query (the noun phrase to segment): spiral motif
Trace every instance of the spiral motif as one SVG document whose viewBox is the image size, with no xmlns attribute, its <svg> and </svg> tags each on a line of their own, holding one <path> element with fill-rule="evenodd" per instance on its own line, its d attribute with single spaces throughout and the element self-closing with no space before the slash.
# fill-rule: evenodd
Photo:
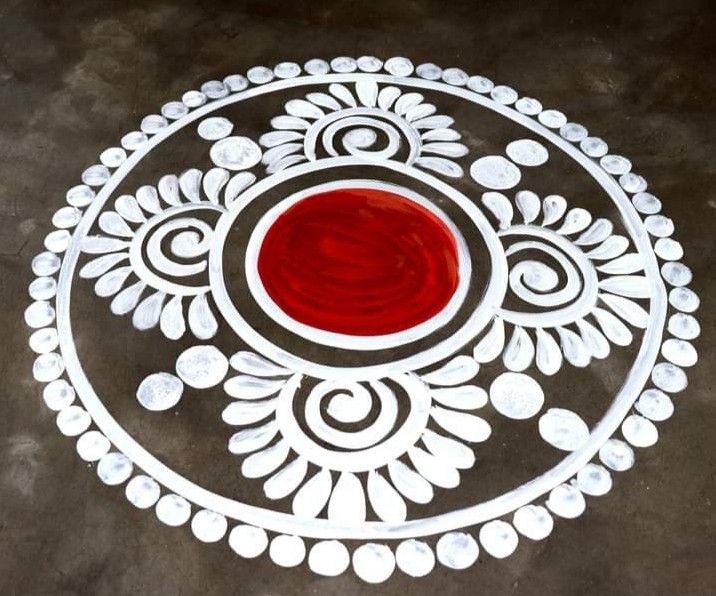
<svg viewBox="0 0 716 596">
<path fill-rule="evenodd" d="M 396 392 L 382 380 L 359 383 L 328 380 L 316 384 L 305 398 L 301 395 L 298 379 L 288 383 L 289 390 L 282 392 L 276 412 L 276 418 L 282 434 L 294 450 L 316 464 L 336 470 L 353 472 L 368 471 L 386 464 L 403 453 L 416 442 L 427 426 L 431 400 L 427 387 L 414 376 L 405 374 L 390 377 L 391 381 L 399 385 L 409 403 L 406 418 L 398 423 L 399 402 Z M 294 408 L 303 409 L 306 429 L 300 427 Z M 355 430 L 345 430 L 348 423 L 360 427 Z M 371 414 L 375 409 L 378 413 L 371 421 Z"/>
</svg>

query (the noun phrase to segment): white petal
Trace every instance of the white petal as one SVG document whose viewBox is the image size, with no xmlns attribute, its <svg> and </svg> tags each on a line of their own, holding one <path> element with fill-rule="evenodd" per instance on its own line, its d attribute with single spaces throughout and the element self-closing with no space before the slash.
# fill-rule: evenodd
<svg viewBox="0 0 716 596">
<path fill-rule="evenodd" d="M 412 92 L 401 95 L 395 104 L 394 109 L 395 113 L 402 116 L 410 109 L 420 104 L 424 98 L 420 93 Z"/>
<path fill-rule="evenodd" d="M 310 127 L 310 123 L 304 119 L 292 116 L 280 115 L 272 118 L 271 125 L 274 129 L 281 130 L 306 130 Z"/>
<path fill-rule="evenodd" d="M 146 218 L 135 198 L 130 195 L 120 195 L 115 201 L 114 206 L 116 211 L 126 220 L 135 223 L 142 223 L 146 221 Z"/>
<path fill-rule="evenodd" d="M 309 518 L 316 518 L 325 506 L 328 501 L 331 491 L 333 485 L 330 471 L 324 468 L 307 481 L 294 496 L 292 503 L 292 509 L 294 514 L 300 517 Z"/>
<path fill-rule="evenodd" d="M 276 393 L 287 383 L 283 380 L 273 380 L 254 377 L 246 375 L 240 375 L 229 379 L 224 384 L 224 389 L 228 395 L 235 398 L 252 400 L 267 397 Z"/>
<path fill-rule="evenodd" d="M 188 321 L 190 329 L 197 338 L 204 340 L 209 339 L 215 335 L 218 329 L 218 324 L 208 305 L 206 294 L 198 294 L 191 302 L 188 311 Z"/>
<path fill-rule="evenodd" d="M 257 478 L 265 476 L 277 469 L 287 458 L 290 450 L 287 441 L 281 440 L 274 445 L 252 455 L 245 459 L 241 467 L 241 471 L 244 477 L 249 478 Z"/>
<path fill-rule="evenodd" d="M 276 405 L 276 399 L 256 401 L 237 401 L 230 404 L 222 411 L 222 420 L 229 425 L 241 425 L 243 426 L 253 424 L 262 420 L 275 411 Z"/>
<path fill-rule="evenodd" d="M 505 332 L 503 320 L 499 318 L 495 318 L 494 322 L 491 328 L 475 347 L 473 351 L 473 356 L 476 361 L 480 363 L 490 362 L 497 358 L 503 350 L 505 341 Z"/>
<path fill-rule="evenodd" d="M 274 131 L 264 134 L 260 137 L 259 142 L 262 146 L 269 148 L 275 147 L 287 143 L 299 140 L 303 140 L 304 134 L 299 132 L 280 130 L 278 131 Z"/>
<path fill-rule="evenodd" d="M 610 236 L 613 230 L 613 225 L 610 220 L 601 218 L 594 221 L 590 227 L 580 235 L 578 239 L 573 242 L 579 246 L 585 245 L 592 245 L 600 243 Z"/>
<path fill-rule="evenodd" d="M 166 294 L 162 292 L 156 292 L 143 300 L 134 311 L 132 320 L 134 327 L 140 330 L 146 330 L 154 327 L 158 324 Z"/>
<path fill-rule="evenodd" d="M 390 109 L 396 99 L 401 96 L 401 92 L 398 88 L 393 86 L 383 88 L 379 93 L 378 98 L 378 105 L 381 109 L 386 111 Z"/>
<path fill-rule="evenodd" d="M 516 193 L 515 200 L 518 209 L 522 215 L 525 224 L 529 224 L 536 220 L 537 216 L 539 215 L 541 203 L 539 197 L 534 192 L 528 191 L 520 191 Z"/>
<path fill-rule="evenodd" d="M 567 214 L 564 219 L 563 225 L 556 232 L 563 235 L 569 235 L 574 234 L 583 230 L 591 223 L 592 218 L 589 212 L 582 208 L 572 208 Z"/>
<path fill-rule="evenodd" d="M 375 107 L 378 94 L 378 85 L 373 79 L 360 79 L 356 84 L 356 93 L 361 104 L 366 107 L 371 108 Z"/>
<path fill-rule="evenodd" d="M 487 192 L 482 195 L 481 201 L 499 221 L 501 229 L 507 229 L 511 224 L 514 213 L 511 202 L 509 200 L 505 195 L 497 192 Z"/>
<path fill-rule="evenodd" d="M 461 469 L 466 469 L 472 467 L 475 462 L 475 456 L 472 450 L 461 442 L 443 436 L 427 428 L 422 435 L 422 440 L 430 452 L 439 459 L 443 460 L 450 466 Z"/>
<path fill-rule="evenodd" d="M 649 298 L 651 294 L 651 287 L 647 278 L 643 276 L 633 275 L 625 275 L 611 277 L 604 279 L 599 282 L 599 287 L 608 292 L 630 298 Z"/>
<path fill-rule="evenodd" d="M 292 374 L 290 370 L 279 366 L 264 357 L 249 351 L 239 351 L 232 356 L 230 360 L 231 366 L 236 370 L 243 373 L 260 377 L 271 376 L 284 376 Z"/>
<path fill-rule="evenodd" d="M 427 103 L 422 103 L 412 107 L 405 111 L 404 118 L 406 121 L 411 122 L 424 118 L 431 115 L 435 113 L 437 109 L 434 105 Z"/>
<path fill-rule="evenodd" d="M 388 465 L 388 471 L 391 480 L 399 492 L 407 498 L 416 503 L 423 504 L 430 502 L 433 497 L 433 488 L 425 479 L 402 462 L 398 460 L 393 460 Z"/>
<path fill-rule="evenodd" d="M 454 122 L 453 118 L 443 115 L 435 115 L 412 122 L 412 126 L 417 129 L 426 129 L 449 128 Z"/>
<path fill-rule="evenodd" d="M 503 354 L 503 361 L 508 370 L 519 372 L 524 370 L 530 366 L 535 355 L 535 349 L 533 341 L 527 332 L 522 327 L 516 326 L 514 329 L 513 334 Z"/>
<path fill-rule="evenodd" d="M 634 273 L 643 270 L 644 266 L 642 257 L 636 253 L 627 253 L 603 265 L 597 267 L 598 270 L 607 274 L 615 274 L 620 275 Z"/>
<path fill-rule="evenodd" d="M 303 143 L 284 143 L 286 144 L 276 146 L 264 152 L 262 159 L 263 165 L 271 166 L 288 156 L 294 154 L 303 149 Z"/>
<path fill-rule="evenodd" d="M 334 83 L 329 86 L 329 92 L 334 96 L 346 104 L 351 107 L 357 107 L 356 101 L 349 89 L 343 85 L 338 83 Z"/>
<path fill-rule="evenodd" d="M 307 158 L 302 154 L 298 155 L 290 155 L 282 159 L 281 159 L 267 167 L 267 173 L 272 174 L 307 160 Z"/>
<path fill-rule="evenodd" d="M 299 99 L 294 99 L 288 101 L 285 105 L 286 112 L 290 115 L 300 118 L 305 118 L 315 120 L 325 116 L 324 112 L 314 104 L 308 101 Z"/>
<path fill-rule="evenodd" d="M 335 98 L 325 93 L 316 92 L 314 93 L 310 93 L 306 96 L 309 101 L 316 105 L 335 111 L 342 109 L 342 106 L 337 102 Z"/>
<path fill-rule="evenodd" d="M 224 193 L 224 202 L 227 207 L 247 188 L 257 179 L 254 174 L 250 172 L 239 172 L 231 178 L 226 187 Z"/>
<path fill-rule="evenodd" d="M 454 488 L 459 485 L 460 479 L 458 471 L 454 468 L 446 465 L 444 461 L 417 447 L 413 447 L 408 450 L 408 456 L 418 472 L 431 483 L 442 488 Z"/>
<path fill-rule="evenodd" d="M 328 519 L 332 522 L 340 524 L 342 523 L 349 524 L 365 521 L 366 515 L 366 508 L 364 491 L 360 480 L 353 473 L 347 472 L 342 472 L 337 482 L 330 499 L 328 507 Z"/>
<path fill-rule="evenodd" d="M 458 158 L 467 154 L 468 150 L 466 146 L 460 143 L 448 142 L 431 142 L 423 144 L 420 152 L 427 153 L 433 153 L 447 157 Z"/>
<path fill-rule="evenodd" d="M 79 274 L 81 278 L 88 279 L 99 277 L 113 267 L 124 260 L 128 259 L 128 253 L 115 253 L 101 256 L 90 261 L 83 266 Z"/>
<path fill-rule="evenodd" d="M 124 219 L 117 213 L 113 211 L 109 211 L 101 214 L 99 218 L 99 227 L 106 233 L 111 235 L 131 238 L 134 234 L 133 230 L 129 227 Z"/>
<path fill-rule="evenodd" d="M 153 214 L 161 213 L 162 209 L 159 200 L 157 189 L 153 186 L 149 185 L 145 185 L 136 190 L 136 199 L 140 206 L 145 210 Z"/>
<path fill-rule="evenodd" d="M 579 318 L 576 323 L 585 345 L 593 357 L 600 359 L 606 358 L 610 352 L 610 348 L 609 343 L 602 333 L 594 326 L 590 323 Z"/>
<path fill-rule="evenodd" d="M 111 312 L 116 315 L 124 315 L 133 310 L 137 304 L 146 286 L 145 282 L 139 281 L 119 292 L 112 301 L 110 308 Z"/>
<path fill-rule="evenodd" d="M 562 362 L 562 353 L 556 341 L 552 335 L 546 331 L 538 328 L 536 331 L 537 340 L 536 357 L 536 364 L 539 370 L 544 374 L 549 376 L 554 374 L 560 369 Z"/>
<path fill-rule="evenodd" d="M 266 497 L 273 500 L 281 499 L 287 496 L 297 489 L 306 476 L 307 470 L 307 462 L 303 457 L 299 457 L 277 472 L 272 477 L 265 481 L 263 487 Z"/>
<path fill-rule="evenodd" d="M 180 338 L 184 333 L 186 329 L 186 324 L 184 319 L 181 296 L 175 296 L 164 306 L 160 319 L 160 328 L 163 334 L 169 339 L 176 340 Z"/>
<path fill-rule="evenodd" d="M 486 390 L 473 385 L 464 385 L 458 387 L 442 389 L 432 389 L 431 394 L 434 400 L 446 406 L 464 410 L 481 408 L 486 404 L 488 399 Z"/>
<path fill-rule="evenodd" d="M 448 410 L 434 405 L 431 409 L 431 415 L 437 424 L 439 424 L 443 429 L 457 437 L 469 442 L 481 442 L 487 439 L 491 433 L 490 425 L 486 421 L 479 417 L 470 414 Z"/>
<path fill-rule="evenodd" d="M 431 129 L 421 134 L 421 140 L 426 142 L 433 141 L 458 141 L 461 137 L 460 133 L 450 128 L 444 128 L 442 129 Z"/>
<path fill-rule="evenodd" d="M 209 170 L 205 175 L 203 179 L 203 186 L 204 192 L 211 203 L 219 204 L 219 195 L 222 189 L 227 183 L 230 176 L 228 171 L 222 168 L 215 167 Z"/>
<path fill-rule="evenodd" d="M 278 431 L 278 427 L 275 421 L 273 420 L 262 426 L 242 430 L 233 435 L 229 440 L 228 449 L 232 454 L 243 454 L 258 450 L 266 446 L 274 437 Z"/>
<path fill-rule="evenodd" d="M 89 254 L 101 254 L 115 252 L 126 248 L 129 246 L 129 242 L 122 240 L 101 236 L 87 236 L 82 241 L 82 251 Z"/>
<path fill-rule="evenodd" d="M 464 355 L 460 355 L 449 361 L 438 369 L 422 376 L 423 381 L 433 385 L 444 386 L 455 386 L 466 382 L 476 376 L 479 370 L 479 366 L 473 358 Z"/>
<path fill-rule="evenodd" d="M 122 287 L 126 281 L 132 270 L 131 266 L 124 266 L 110 271 L 101 276 L 96 282 L 94 286 L 94 290 L 97 295 L 101 297 L 108 297 L 117 293 Z"/>
<path fill-rule="evenodd" d="M 557 327 L 557 332 L 559 336 L 563 353 L 568 362 L 577 367 L 586 367 L 589 363 L 591 359 L 591 354 L 584 343 L 581 337 L 571 330 L 561 327 Z"/>
<path fill-rule="evenodd" d="M 416 159 L 414 163 L 415 165 L 435 172 L 442 175 L 454 178 L 458 178 L 462 177 L 464 172 L 460 166 L 451 160 L 445 159 L 439 157 L 421 156 Z"/>
<path fill-rule="evenodd" d="M 178 178 L 174 175 L 165 175 L 158 181 L 158 190 L 161 197 L 168 205 L 177 206 L 181 203 L 179 192 L 179 183 Z"/>
<path fill-rule="evenodd" d="M 201 198 L 200 193 L 200 185 L 202 176 L 202 172 L 198 169 L 192 168 L 181 174 L 179 178 L 179 186 L 184 196 L 191 202 L 200 202 Z"/>
<path fill-rule="evenodd" d="M 611 313 L 596 306 L 591 312 L 599 324 L 602 331 L 610 341 L 619 346 L 625 346 L 630 344 L 633 338 L 632 334 L 628 328 L 615 316 Z"/>
<path fill-rule="evenodd" d="M 617 257 L 625 252 L 629 245 L 628 239 L 622 236 L 615 235 L 609 237 L 603 242 L 600 245 L 586 253 L 586 256 L 591 259 L 598 260 L 609 260 Z"/>
<path fill-rule="evenodd" d="M 544 226 L 549 226 L 558 221 L 563 215 L 566 210 L 567 204 L 566 199 L 559 195 L 550 195 L 545 198 L 543 204 L 543 214 L 544 216 L 542 224 Z"/>
<path fill-rule="evenodd" d="M 388 481 L 375 471 L 370 471 L 368 475 L 367 488 L 367 492 L 369 500 L 373 509 L 379 518 L 383 521 L 393 523 L 405 521 L 407 514 L 407 508 L 404 500 Z"/>
<path fill-rule="evenodd" d="M 599 294 L 599 298 L 614 311 L 614 313 L 632 325 L 641 328 L 646 328 L 648 323 L 649 315 L 641 306 L 629 299 L 619 296 L 608 294 Z"/>
</svg>

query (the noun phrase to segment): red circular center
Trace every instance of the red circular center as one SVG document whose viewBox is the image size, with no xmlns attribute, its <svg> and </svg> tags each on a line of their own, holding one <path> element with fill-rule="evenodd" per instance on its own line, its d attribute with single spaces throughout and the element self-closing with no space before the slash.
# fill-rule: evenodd
<svg viewBox="0 0 716 596">
<path fill-rule="evenodd" d="M 362 336 L 390 334 L 410 328 L 431 318 L 446 306 L 458 286 L 458 258 L 455 238 L 443 221 L 428 209 L 401 195 L 383 190 L 360 188 L 350 188 L 317 193 L 299 201 L 278 217 L 265 236 L 258 256 L 258 273 L 269 296 L 290 317 L 309 326 L 332 332 Z"/>
</svg>

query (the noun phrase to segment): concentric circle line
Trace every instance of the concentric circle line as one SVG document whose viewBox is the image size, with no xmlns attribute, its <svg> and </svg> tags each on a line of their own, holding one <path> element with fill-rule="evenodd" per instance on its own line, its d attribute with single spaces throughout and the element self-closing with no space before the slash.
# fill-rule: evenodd
<svg viewBox="0 0 716 596">
<path fill-rule="evenodd" d="M 474 92 L 431 81 L 361 73 L 350 75 L 320 75 L 279 81 L 245 91 L 202 107 L 158 133 L 121 165 L 103 187 L 77 226 L 60 271 L 56 306 L 60 345 L 68 374 L 83 404 L 98 426 L 123 453 L 168 489 L 182 495 L 198 506 L 216 511 L 234 519 L 258 525 L 272 531 L 315 538 L 394 539 L 429 535 L 477 524 L 506 514 L 535 500 L 559 484 L 567 481 L 589 462 L 620 425 L 647 379 L 658 354 L 666 312 L 666 292 L 660 277 L 656 258 L 650 249 L 648 234 L 621 187 L 611 177 L 573 145 L 533 120 Z M 643 258 L 645 270 L 651 285 L 649 320 L 637 357 L 623 385 L 602 420 L 593 428 L 588 443 L 537 478 L 489 501 L 433 517 L 396 524 L 369 522 L 355 526 L 337 526 L 324 520 L 299 521 L 294 516 L 240 503 L 203 489 L 171 470 L 137 443 L 107 411 L 86 377 L 77 356 L 70 320 L 70 294 L 73 276 L 80 250 L 80 242 L 108 198 L 120 182 L 146 154 L 174 132 L 212 111 L 234 102 L 280 89 L 307 85 L 354 81 L 359 77 L 371 77 L 377 81 L 442 91 L 482 105 L 518 123 L 551 142 L 579 163 L 602 187 L 616 205 L 626 228 Z"/>
</svg>

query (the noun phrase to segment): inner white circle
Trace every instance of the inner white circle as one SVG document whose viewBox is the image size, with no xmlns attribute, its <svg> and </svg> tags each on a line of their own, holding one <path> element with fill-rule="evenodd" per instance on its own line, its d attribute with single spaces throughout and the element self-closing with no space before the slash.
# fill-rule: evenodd
<svg viewBox="0 0 716 596">
<path fill-rule="evenodd" d="M 445 213 L 424 197 L 413 191 L 398 185 L 372 180 L 351 179 L 325 183 L 298 191 L 271 208 L 259 221 L 249 239 L 245 257 L 245 267 L 247 284 L 255 301 L 276 323 L 309 341 L 328 346 L 354 350 L 364 350 L 368 351 L 392 348 L 419 340 L 447 324 L 460 309 L 469 288 L 472 270 L 468 247 L 460 231 Z M 437 216 L 450 231 L 456 243 L 458 262 L 458 286 L 447 304 L 435 315 L 422 323 L 398 332 L 381 335 L 360 336 L 333 332 L 317 328 L 294 319 L 280 308 L 266 291 L 258 271 L 258 258 L 264 240 L 268 231 L 278 218 L 294 205 L 312 195 L 339 189 L 359 189 L 364 188 L 382 190 L 400 195 L 418 204 Z"/>
</svg>

